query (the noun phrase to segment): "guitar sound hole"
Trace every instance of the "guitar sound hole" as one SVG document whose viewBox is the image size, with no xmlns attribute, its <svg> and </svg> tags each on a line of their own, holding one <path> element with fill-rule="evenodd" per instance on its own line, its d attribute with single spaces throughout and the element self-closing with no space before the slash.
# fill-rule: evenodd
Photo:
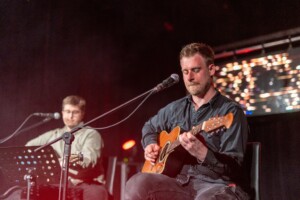
<svg viewBox="0 0 300 200">
<path fill-rule="evenodd" d="M 167 151 L 170 145 L 170 143 L 166 143 L 162 150 L 161 151 L 159 158 L 159 160 L 160 162 L 164 160 L 165 156 L 167 155 Z"/>
</svg>

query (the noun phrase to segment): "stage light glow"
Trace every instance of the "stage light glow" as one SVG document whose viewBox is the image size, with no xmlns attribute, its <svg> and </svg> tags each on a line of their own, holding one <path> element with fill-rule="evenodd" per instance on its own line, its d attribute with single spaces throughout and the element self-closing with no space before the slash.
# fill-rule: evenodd
<svg viewBox="0 0 300 200">
<path fill-rule="evenodd" d="M 122 149 L 124 150 L 128 150 L 132 148 L 134 146 L 135 146 L 136 143 L 135 140 L 130 140 L 126 141 L 124 144 L 123 142 Z"/>
</svg>

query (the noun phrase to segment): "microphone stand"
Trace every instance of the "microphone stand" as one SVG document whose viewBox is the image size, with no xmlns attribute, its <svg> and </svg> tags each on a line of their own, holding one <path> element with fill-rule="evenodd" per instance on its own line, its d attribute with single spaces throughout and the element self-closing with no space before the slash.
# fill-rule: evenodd
<svg viewBox="0 0 300 200">
<path fill-rule="evenodd" d="M 63 188 L 63 191 L 62 200 L 66 200 L 67 195 L 68 183 L 69 160 L 69 159 L 71 151 L 71 145 L 74 139 L 74 137 L 73 133 L 74 133 L 88 125 L 93 122 L 117 110 L 124 107 L 138 99 L 148 94 L 151 95 L 162 90 L 166 88 L 166 87 L 163 88 L 161 84 L 157 85 L 159 86 L 153 88 L 122 104 L 103 114 L 91 120 L 80 126 L 74 127 L 70 132 L 66 132 L 60 137 L 51 141 L 48 143 L 39 147 L 34 150 L 35 152 L 58 141 L 63 139 L 64 143 L 65 141 L 63 156 L 62 168 L 62 172 L 63 178 L 60 180 L 63 180 L 63 187 L 62 187 L 60 182 L 59 196 L 59 200 L 61 200 L 61 188 Z"/>
</svg>

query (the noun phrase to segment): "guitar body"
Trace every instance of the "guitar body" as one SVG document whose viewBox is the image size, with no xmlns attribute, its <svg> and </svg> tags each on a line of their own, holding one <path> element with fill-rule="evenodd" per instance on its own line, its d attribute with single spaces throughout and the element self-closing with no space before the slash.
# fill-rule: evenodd
<svg viewBox="0 0 300 200">
<path fill-rule="evenodd" d="M 166 153 L 170 149 L 170 145 L 175 142 L 177 141 L 178 143 L 178 137 L 180 133 L 180 128 L 181 127 L 177 126 L 169 133 L 165 131 L 162 131 L 159 135 L 158 140 L 158 144 L 161 148 L 158 158 L 155 164 L 154 165 L 150 162 L 146 160 L 143 166 L 142 171 L 142 172 L 147 173 L 156 173 L 168 175 L 168 176 L 173 177 L 177 175 L 180 171 L 182 167 L 182 160 L 185 159 L 179 155 L 185 151 L 181 151 L 184 149 L 180 146 L 176 147 L 172 152 Z"/>
<path fill-rule="evenodd" d="M 176 126 L 170 133 L 163 131 L 159 134 L 158 139 L 158 145 L 161 147 L 158 158 L 154 164 L 153 164 L 146 160 L 142 169 L 142 172 L 147 173 L 155 173 L 164 174 L 168 176 L 173 177 L 179 173 L 182 168 L 184 160 L 188 157 L 187 152 L 181 145 L 178 139 L 180 132 L 180 126 Z M 227 115 L 221 117 L 217 116 L 210 119 L 194 127 L 190 131 L 195 137 L 200 131 L 204 131 L 207 133 L 212 133 L 221 129 L 227 129 L 231 126 L 234 117 L 232 113 L 228 113 Z"/>
</svg>

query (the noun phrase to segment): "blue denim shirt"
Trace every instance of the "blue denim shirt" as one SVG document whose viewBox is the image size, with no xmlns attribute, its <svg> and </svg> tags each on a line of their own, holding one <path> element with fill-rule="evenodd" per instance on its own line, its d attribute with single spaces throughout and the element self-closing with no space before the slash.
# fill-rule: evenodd
<svg viewBox="0 0 300 200">
<path fill-rule="evenodd" d="M 197 162 L 196 158 L 187 153 L 187 156 L 185 156 L 183 169 L 181 173 L 189 176 L 200 177 L 208 177 L 209 179 L 228 182 L 238 179 L 240 175 L 241 165 L 242 163 L 248 137 L 248 126 L 246 117 L 242 109 L 239 104 L 224 96 L 217 91 L 216 95 L 206 104 L 202 105 L 198 110 L 195 111 L 190 94 L 178 100 L 172 102 L 163 108 L 154 116 L 146 122 L 142 130 L 142 144 L 144 148 L 149 144 L 153 143 L 157 143 L 157 137 L 159 133 L 164 130 L 169 132 L 177 126 L 180 126 L 181 132 L 185 132 L 191 130 L 193 126 L 196 126 L 213 117 L 219 116 L 223 116 L 231 112 L 234 116 L 232 124 L 228 129 L 220 131 L 216 133 L 207 133 L 204 131 L 200 132 L 204 139 L 208 148 L 208 152 L 205 160 L 201 163 Z"/>
</svg>

